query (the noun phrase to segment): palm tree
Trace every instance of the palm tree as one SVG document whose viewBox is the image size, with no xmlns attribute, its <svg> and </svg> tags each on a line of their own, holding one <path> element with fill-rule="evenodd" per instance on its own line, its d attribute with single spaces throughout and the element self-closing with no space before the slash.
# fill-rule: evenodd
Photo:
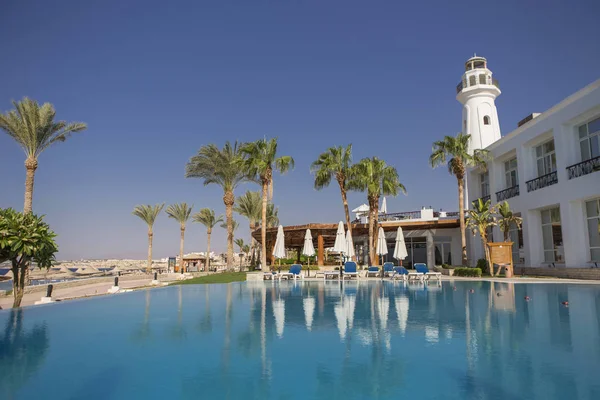
<svg viewBox="0 0 600 400">
<path fill-rule="evenodd" d="M 319 190 L 328 186 L 334 177 L 338 183 L 340 190 L 348 229 L 352 234 L 352 229 L 348 204 L 347 199 L 347 182 L 352 162 L 352 145 L 350 144 L 344 148 L 343 146 L 331 147 L 325 152 L 319 155 L 318 159 L 311 164 L 311 172 L 315 175 L 314 188 Z"/>
<path fill-rule="evenodd" d="M 250 179 L 244 168 L 244 157 L 240 147 L 236 141 L 233 145 L 227 141 L 221 150 L 213 144 L 203 146 L 196 155 L 192 157 L 186 166 L 186 177 L 190 178 L 192 177 L 204 179 L 204 185 L 212 184 L 216 184 L 222 187 L 224 193 L 223 200 L 226 210 L 227 232 L 227 268 L 230 269 L 233 267 L 232 261 L 233 257 L 233 208 L 235 201 L 234 191 L 239 184 Z"/>
<path fill-rule="evenodd" d="M 490 269 L 491 274 L 494 275 L 494 271 L 493 264 L 491 264 L 490 255 L 488 245 L 488 229 L 496 224 L 496 219 L 494 215 L 496 209 L 491 204 L 491 200 L 483 201 L 482 199 L 478 199 L 473 202 L 473 209 L 468 211 L 468 215 L 466 221 L 468 227 L 472 230 L 473 234 L 479 233 L 483 245 L 485 257 Z M 501 268 L 497 269 L 499 274 Z"/>
<path fill-rule="evenodd" d="M 254 255 L 255 241 L 252 234 L 258 222 L 261 218 L 261 212 L 262 202 L 260 193 L 255 191 L 248 191 L 243 195 L 238 197 L 236 201 L 236 206 L 234 207 L 234 211 L 247 219 L 249 223 L 251 241 L 250 246 L 252 254 Z M 254 262 L 253 258 L 252 262 Z"/>
<path fill-rule="evenodd" d="M 24 213 L 32 212 L 32 202 L 35 172 L 38 166 L 38 157 L 45 149 L 58 142 L 64 142 L 72 133 L 81 132 L 87 128 L 86 123 L 59 121 L 55 121 L 56 112 L 52 103 L 45 103 L 41 106 L 35 101 L 25 97 L 21 102 L 12 101 L 15 109 L 0 115 L 0 127 L 19 144 L 24 151 L 26 156 L 25 164 L 26 172 L 24 204 Z"/>
<path fill-rule="evenodd" d="M 375 245 L 374 236 L 378 216 L 379 200 L 381 196 L 397 196 L 399 192 L 406 193 L 406 189 L 403 184 L 399 181 L 398 173 L 395 167 L 387 165 L 385 161 L 375 157 L 363 159 L 352 167 L 348 184 L 349 190 L 366 191 L 369 205 L 369 252 L 370 260 L 372 264 L 376 263 Z"/>
<path fill-rule="evenodd" d="M 505 201 L 497 205 L 497 210 L 500 217 L 498 220 L 498 224 L 504 235 L 504 241 L 507 242 L 510 240 L 510 230 L 513 225 L 520 229 L 522 222 L 522 218 L 514 214 L 512 210 L 510 210 L 509 202 Z"/>
<path fill-rule="evenodd" d="M 181 202 L 183 203 L 174 204 L 167 207 L 166 212 L 170 218 L 174 219 L 180 223 L 180 270 L 183 274 L 185 271 L 183 256 L 184 252 L 184 239 L 186 224 L 190 216 L 193 206 L 188 206 L 186 202 Z"/>
<path fill-rule="evenodd" d="M 219 223 L 223 221 L 222 215 L 216 216 L 214 210 L 207 208 L 203 208 L 197 213 L 192 216 L 192 221 L 200 223 L 207 228 L 207 241 L 206 264 L 206 272 L 210 271 L 210 249 L 212 229 Z"/>
<path fill-rule="evenodd" d="M 470 135 L 461 133 L 455 137 L 447 136 L 441 141 L 437 141 L 433 143 L 432 153 L 429 159 L 430 164 L 433 168 L 447 163 L 448 170 L 450 174 L 455 176 L 458 182 L 459 214 L 461 235 L 462 255 L 462 264 L 467 266 L 466 231 L 465 220 L 464 197 L 465 174 L 468 167 L 480 167 L 485 169 L 489 154 L 488 150 L 476 149 L 471 153 L 469 150 Z"/>
<path fill-rule="evenodd" d="M 232 229 L 234 233 L 238 228 L 239 226 L 239 224 L 236 220 L 232 220 L 231 222 L 232 224 Z M 227 223 L 223 223 L 219 226 L 222 228 L 227 230 L 228 229 L 228 225 Z M 234 242 L 235 244 L 235 239 Z"/>
<path fill-rule="evenodd" d="M 133 215 L 135 215 L 142 219 L 148 226 L 148 249 L 147 270 L 148 274 L 152 272 L 152 253 L 153 231 L 153 226 L 156 219 L 158 215 L 164 207 L 164 203 L 151 206 L 153 205 L 138 205 L 134 208 Z"/>
<path fill-rule="evenodd" d="M 266 138 L 244 145 L 242 150 L 247 157 L 245 164 L 249 175 L 254 177 L 261 181 L 262 189 L 262 204 L 261 227 L 261 238 L 262 246 L 261 263 L 263 268 L 267 271 L 269 270 L 266 261 L 266 239 L 267 217 L 267 206 L 273 195 L 273 171 L 276 170 L 283 174 L 294 167 L 294 159 L 290 156 L 277 156 L 277 139 L 275 138 L 268 140 Z"/>
</svg>

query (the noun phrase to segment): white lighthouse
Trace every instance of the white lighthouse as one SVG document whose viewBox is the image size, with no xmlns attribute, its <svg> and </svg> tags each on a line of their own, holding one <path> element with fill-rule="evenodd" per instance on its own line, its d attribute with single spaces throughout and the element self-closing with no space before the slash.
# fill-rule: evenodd
<svg viewBox="0 0 600 400">
<path fill-rule="evenodd" d="M 501 94 L 497 80 L 492 77 L 492 73 L 487 67 L 487 60 L 482 57 L 475 56 L 465 62 L 465 73 L 463 74 L 461 82 L 457 85 L 457 100 L 463 104 L 462 120 L 462 132 L 471 135 L 470 146 L 470 151 L 477 149 L 483 149 L 501 138 L 501 134 L 495 101 L 496 97 Z"/>
</svg>

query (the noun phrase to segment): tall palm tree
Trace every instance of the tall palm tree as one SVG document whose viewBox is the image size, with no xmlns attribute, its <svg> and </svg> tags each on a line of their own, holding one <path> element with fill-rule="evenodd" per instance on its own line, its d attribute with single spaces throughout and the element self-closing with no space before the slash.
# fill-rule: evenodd
<svg viewBox="0 0 600 400">
<path fill-rule="evenodd" d="M 488 229 L 497 224 L 496 219 L 494 214 L 496 210 L 491 204 L 491 200 L 483 201 L 482 199 L 478 199 L 473 202 L 473 209 L 469 210 L 466 222 L 467 226 L 472 230 L 473 234 L 479 233 L 482 243 L 486 260 L 490 268 L 491 275 L 494 275 L 494 269 L 490 259 L 490 254 L 488 246 Z M 501 268 L 497 268 L 499 273 Z"/>
<path fill-rule="evenodd" d="M 497 211 L 500 217 L 498 220 L 498 224 L 504 235 L 504 241 L 507 242 L 510 240 L 510 230 L 513 225 L 520 229 L 522 222 L 522 218 L 514 214 L 510 207 L 509 202 L 505 201 L 497 205 Z"/>
<path fill-rule="evenodd" d="M 35 101 L 26 97 L 19 102 L 13 101 L 15 109 L 0 115 L 0 127 L 19 144 L 24 151 L 26 156 L 25 164 L 26 172 L 24 203 L 24 213 L 32 212 L 32 203 L 35 172 L 38 166 L 38 157 L 45 149 L 58 142 L 64 142 L 72 133 L 81 132 L 87 128 L 87 124 L 78 122 L 55 121 L 56 112 L 53 105 L 49 103 L 45 103 L 41 106 Z"/>
<path fill-rule="evenodd" d="M 184 252 L 184 238 L 185 234 L 186 224 L 190 217 L 192 210 L 193 206 L 189 206 L 184 202 L 167 206 L 166 212 L 170 218 L 174 219 L 180 223 L 180 272 L 183 273 L 185 272 L 184 262 L 183 258 Z"/>
<path fill-rule="evenodd" d="M 231 221 L 232 227 L 233 232 L 234 232 L 238 229 L 239 225 L 239 223 L 235 220 L 233 220 Z M 228 224 L 225 222 L 220 225 L 220 227 L 227 230 L 228 228 Z M 235 244 L 235 239 L 234 242 Z"/>
<path fill-rule="evenodd" d="M 290 156 L 277 156 L 277 139 L 275 138 L 268 140 L 265 138 L 260 140 L 244 145 L 242 150 L 247 157 L 245 163 L 249 175 L 258 179 L 262 186 L 262 204 L 261 227 L 261 240 L 262 244 L 261 261 L 262 267 L 267 271 L 269 270 L 266 261 L 266 239 L 267 217 L 267 206 L 273 195 L 273 171 L 276 170 L 283 174 L 294 167 L 294 159 Z"/>
<path fill-rule="evenodd" d="M 164 203 L 152 206 L 152 205 L 136 205 L 132 214 L 142 219 L 148 226 L 148 249 L 147 270 L 148 274 L 152 272 L 152 253 L 153 231 L 153 226 L 156 219 L 158 215 L 164 207 Z"/>
<path fill-rule="evenodd" d="M 212 229 L 218 224 L 223 221 L 222 215 L 216 216 L 214 210 L 207 208 L 203 208 L 197 213 L 192 216 L 192 221 L 200 223 L 207 228 L 207 241 L 206 264 L 206 272 L 210 271 L 210 249 Z"/>
<path fill-rule="evenodd" d="M 236 199 L 236 206 L 234 207 L 234 211 L 247 219 L 249 223 L 251 241 L 250 246 L 252 254 L 254 255 L 255 241 L 252 234 L 258 222 L 261 218 L 261 212 L 262 202 L 260 193 L 255 191 L 247 191 L 244 195 L 240 196 Z M 252 262 L 254 262 L 253 258 Z"/>
<path fill-rule="evenodd" d="M 352 233 L 352 229 L 348 204 L 347 199 L 347 182 L 352 162 L 352 145 L 350 144 L 344 148 L 343 146 L 331 147 L 325 152 L 319 155 L 318 159 L 311 164 L 311 172 L 315 175 L 314 188 L 319 190 L 328 186 L 334 177 L 338 184 L 340 189 L 348 230 Z"/>
<path fill-rule="evenodd" d="M 200 178 L 204 180 L 204 185 L 216 184 L 222 187 L 224 195 L 223 200 L 226 210 L 227 232 L 227 268 L 232 270 L 233 248 L 233 207 L 235 203 L 235 198 L 234 191 L 239 184 L 250 179 L 249 174 L 247 174 L 244 165 L 244 158 L 241 148 L 236 141 L 233 145 L 227 141 L 221 150 L 213 144 L 203 146 L 198 152 L 198 154 L 192 157 L 186 166 L 186 177 L 191 178 Z"/>
<path fill-rule="evenodd" d="M 349 190 L 366 191 L 369 205 L 369 254 L 371 263 L 374 264 L 376 260 L 374 235 L 378 216 L 379 201 L 381 196 L 397 196 L 399 192 L 406 193 L 406 188 L 399 180 L 398 173 L 395 167 L 387 165 L 385 161 L 375 157 L 363 159 L 352 167 L 348 184 Z"/>
<path fill-rule="evenodd" d="M 431 155 L 429 159 L 430 165 L 434 168 L 447 163 L 448 170 L 450 174 L 455 176 L 458 182 L 459 214 L 461 235 L 462 255 L 462 264 L 467 265 L 466 231 L 465 220 L 464 197 L 465 174 L 468 167 L 480 167 L 485 169 L 489 154 L 488 150 L 481 150 L 477 149 L 472 152 L 469 151 L 469 143 L 471 135 L 460 133 L 455 137 L 449 136 L 445 136 L 443 140 L 434 142 Z"/>
</svg>

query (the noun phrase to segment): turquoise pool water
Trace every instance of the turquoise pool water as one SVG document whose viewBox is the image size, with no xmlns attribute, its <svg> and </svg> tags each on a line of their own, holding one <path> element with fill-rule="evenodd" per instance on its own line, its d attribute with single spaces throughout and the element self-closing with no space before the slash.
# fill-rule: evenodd
<svg viewBox="0 0 600 400">
<path fill-rule="evenodd" d="M 387 282 L 270 283 L 257 282 L 222 285 L 187 285 L 28 308 L 18 311 L 0 310 L 0 398 L 31 399 L 469 399 L 600 399 L 600 285 L 515 284 L 470 282 L 418 285 Z"/>
</svg>

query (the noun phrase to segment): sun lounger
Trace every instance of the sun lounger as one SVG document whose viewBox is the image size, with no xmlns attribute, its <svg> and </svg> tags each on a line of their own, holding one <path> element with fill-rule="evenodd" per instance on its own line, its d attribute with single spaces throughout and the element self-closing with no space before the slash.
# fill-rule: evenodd
<svg viewBox="0 0 600 400">
<path fill-rule="evenodd" d="M 277 272 L 273 271 L 274 272 L 264 272 L 263 275 L 263 280 L 273 280 L 277 278 Z"/>
<path fill-rule="evenodd" d="M 328 279 L 336 279 L 340 277 L 340 271 L 336 270 L 329 270 L 327 271 L 318 271 L 316 275 L 314 276 L 321 275 L 322 273 L 324 281 Z"/>
<path fill-rule="evenodd" d="M 397 280 L 408 281 L 408 276 L 409 272 L 404 267 L 400 266 L 394 268 L 394 272 L 390 275 L 392 280 Z"/>
<path fill-rule="evenodd" d="M 415 280 L 419 280 L 423 281 L 424 279 L 424 274 L 421 272 L 419 272 L 414 270 L 408 271 L 407 269 L 408 274 L 407 275 L 407 279 L 408 281 Z"/>
<path fill-rule="evenodd" d="M 355 262 L 349 261 L 351 262 L 346 262 L 344 266 L 343 276 L 341 276 L 345 279 L 346 275 L 350 280 L 352 277 L 358 278 L 357 266 Z"/>
<path fill-rule="evenodd" d="M 432 277 L 437 278 L 435 279 L 441 280 L 441 276 L 442 274 L 438 272 L 430 272 L 426 264 L 422 263 L 417 263 L 416 262 L 415 267 L 416 270 L 424 275 L 425 280 L 429 280 Z"/>
<path fill-rule="evenodd" d="M 365 277 L 374 277 L 378 276 L 379 272 L 379 267 L 375 266 L 369 266 L 365 274 Z"/>
<path fill-rule="evenodd" d="M 384 276 L 390 276 L 393 274 L 394 270 L 394 266 L 392 262 L 385 262 L 383 265 L 384 272 Z"/>
<path fill-rule="evenodd" d="M 298 278 L 303 279 L 304 277 L 301 273 L 302 266 L 299 264 L 292 264 L 288 272 L 282 272 L 278 274 L 280 280 L 283 278 L 296 280 Z"/>
</svg>

